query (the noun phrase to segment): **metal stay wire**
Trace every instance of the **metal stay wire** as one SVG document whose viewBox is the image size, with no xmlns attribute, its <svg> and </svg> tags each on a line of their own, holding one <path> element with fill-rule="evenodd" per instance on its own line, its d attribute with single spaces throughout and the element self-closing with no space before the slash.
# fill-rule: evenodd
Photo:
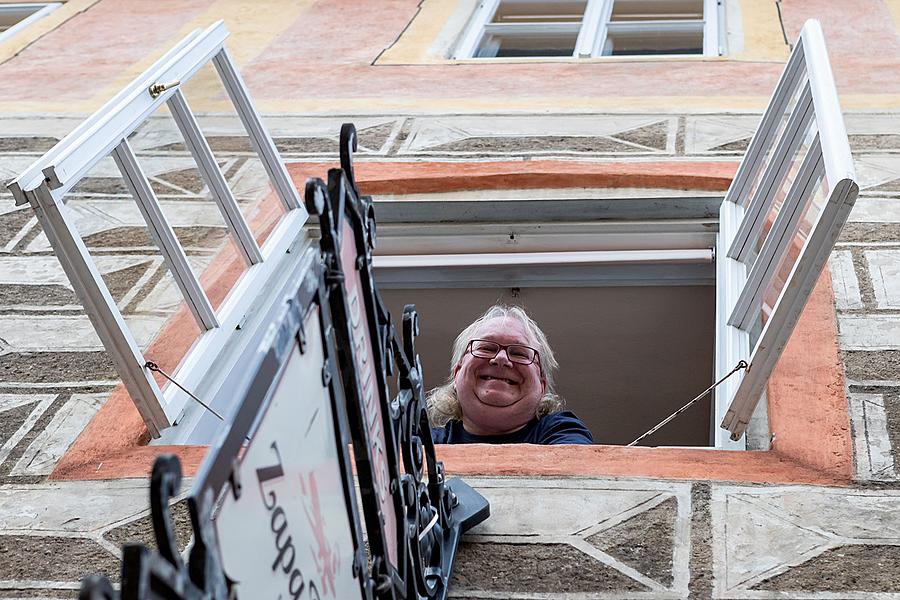
<svg viewBox="0 0 900 600">
<path fill-rule="evenodd" d="M 634 446 L 647 437 L 653 434 L 692 406 L 708 394 L 719 385 L 737 372 L 748 368 L 748 363 L 741 359 L 734 368 L 728 373 L 687 403 L 653 427 L 628 444 L 626 446 Z M 179 383 L 167 373 L 160 368 L 155 362 L 147 360 L 144 366 L 152 371 L 160 374 L 187 394 L 194 400 L 220 420 L 224 422 L 224 418 L 216 411 Z"/>
<path fill-rule="evenodd" d="M 187 394 L 194 400 L 220 420 L 224 422 L 224 418 L 216 411 L 179 383 L 172 377 L 164 371 L 154 362 L 149 360 L 145 362 L 145 367 L 152 371 L 160 374 L 169 381 Z"/>
<path fill-rule="evenodd" d="M 642 440 L 656 432 L 679 415 L 685 411 L 738 371 L 747 369 L 749 365 L 746 361 L 740 360 L 732 370 L 717 381 L 697 396 L 680 408 L 650 429 L 628 444 L 626 446 L 634 446 Z"/>
</svg>

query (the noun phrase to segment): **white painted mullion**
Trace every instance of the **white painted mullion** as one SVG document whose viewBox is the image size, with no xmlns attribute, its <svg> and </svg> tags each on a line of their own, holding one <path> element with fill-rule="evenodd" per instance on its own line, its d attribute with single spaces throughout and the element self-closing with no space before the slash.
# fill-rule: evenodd
<svg viewBox="0 0 900 600">
<path fill-rule="evenodd" d="M 743 222 L 728 253 L 729 257 L 746 262 L 754 243 L 761 233 L 769 210 L 776 194 L 786 175 L 791 163 L 806 135 L 806 130 L 814 119 L 814 112 L 809 84 L 804 87 L 799 100 L 786 125 L 783 133 L 762 176 L 761 180 L 751 199 Z"/>
<path fill-rule="evenodd" d="M 176 91 L 167 102 L 175 121 L 185 140 L 187 147 L 198 166 L 199 171 L 224 219 L 231 235 L 240 249 L 244 260 L 251 266 L 263 260 L 262 254 L 250 228 L 243 216 L 238 205 L 200 128 L 181 91 Z"/>
<path fill-rule="evenodd" d="M 719 56 L 721 52 L 719 40 L 719 0 L 704 0 L 704 19 L 703 50 L 704 56 Z"/>
<path fill-rule="evenodd" d="M 823 172 L 821 149 L 815 144 L 805 158 L 794 184 L 791 188 L 767 236 L 757 259 L 750 270 L 746 283 L 728 321 L 728 324 L 748 331 L 752 326 L 752 320 L 779 265 L 782 257 L 787 251 L 797 231 L 804 212 L 807 200 L 815 191 L 815 186 Z"/>
<path fill-rule="evenodd" d="M 661 34 L 676 33 L 690 33 L 702 31 L 704 25 L 703 21 L 697 20 L 654 20 L 652 21 L 625 21 L 609 22 L 607 26 L 608 31 L 619 33 Z"/>
<path fill-rule="evenodd" d="M 299 209 L 306 212 L 298 192 L 270 135 L 265 127 L 240 75 L 233 63 L 227 50 L 223 47 L 219 53 L 214 56 L 213 62 L 227 92 L 249 136 L 250 140 L 262 163 L 282 203 L 288 211 Z"/>
<path fill-rule="evenodd" d="M 143 355 L 82 240 L 78 234 L 66 207 L 61 200 L 55 197 L 45 182 L 36 189 L 26 194 L 47 237 L 106 350 L 113 361 L 131 398 L 148 428 L 152 437 L 159 437 L 161 430 L 172 425 L 163 404 L 163 395 L 149 371 L 144 366 L 145 361 Z"/>
<path fill-rule="evenodd" d="M 596 20 L 596 32 L 594 35 L 594 43 L 591 49 L 591 56 L 598 57 L 603 55 L 603 51 L 608 33 L 608 28 L 612 13 L 614 0 L 603 0 L 600 6 Z"/>
<path fill-rule="evenodd" d="M 512 35 L 537 37 L 549 34 L 564 34 L 579 33 L 581 29 L 581 24 L 572 22 L 561 22 L 557 23 L 537 23 L 489 24 L 485 26 L 484 30 L 486 35 Z"/>
<path fill-rule="evenodd" d="M 200 283 L 192 271 L 182 248 L 173 230 L 162 211 L 157 198 L 136 157 L 127 140 L 123 140 L 113 151 L 113 157 L 122 174 L 123 178 L 147 224 L 149 232 L 162 254 L 167 266 L 200 328 L 205 331 L 215 328 L 218 324 L 215 313 Z"/>
<path fill-rule="evenodd" d="M 500 0 L 483 0 L 473 15 L 465 34 L 454 53 L 454 58 L 472 58 L 484 33 L 485 26 L 494 15 L 499 4 Z"/>
<path fill-rule="evenodd" d="M 606 4 L 606 0 L 588 0 L 582 20 L 581 26 L 577 40 L 574 56 L 581 58 L 590 57 L 596 44 L 597 35 L 600 27 Z"/>
</svg>

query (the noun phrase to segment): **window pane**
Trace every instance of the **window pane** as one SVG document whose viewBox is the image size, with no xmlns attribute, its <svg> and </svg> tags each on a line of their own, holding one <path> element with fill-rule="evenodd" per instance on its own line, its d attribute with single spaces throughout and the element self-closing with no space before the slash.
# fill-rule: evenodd
<svg viewBox="0 0 900 600">
<path fill-rule="evenodd" d="M 780 257 L 775 273 L 764 294 L 761 305 L 757 310 L 757 315 L 754 320 L 754 326 L 750 332 L 751 342 L 751 348 L 755 345 L 762 330 L 774 310 L 795 265 L 828 199 L 826 186 L 820 176 L 818 182 L 814 187 L 814 193 L 806 199 L 802 207 L 803 213 L 799 226 L 786 250 Z"/>
<path fill-rule="evenodd" d="M 475 54 L 476 57 L 516 57 L 573 56 L 578 33 L 562 33 L 537 35 L 531 34 L 493 34 L 485 36 Z"/>
<path fill-rule="evenodd" d="M 696 31 L 682 32 L 654 30 L 621 32 L 609 31 L 602 54 L 607 56 L 628 55 L 664 55 L 703 54 L 703 32 L 701 28 Z"/>
<path fill-rule="evenodd" d="M 797 85 L 787 103 L 783 112 L 779 115 L 775 131 L 770 144 L 767 149 L 763 158 L 759 162 L 758 170 L 754 174 L 751 180 L 743 205 L 747 207 L 756 194 L 764 173 L 772 159 L 774 152 L 780 141 L 786 127 L 789 117 L 796 107 L 803 92 L 803 85 Z M 804 76 L 801 72 L 800 77 Z"/>
<path fill-rule="evenodd" d="M 522 23 L 551 22 L 581 22 L 587 2 L 583 1 L 535 2 L 516 2 L 508 0 L 501 2 L 492 20 L 493 23 L 515 24 Z"/>
<path fill-rule="evenodd" d="M 642 21 L 665 20 L 703 20 L 703 0 L 615 0 L 610 21 Z"/>
<path fill-rule="evenodd" d="M 746 262 L 749 267 L 754 263 L 776 218 L 783 208 L 788 193 L 794 183 L 806 156 L 818 130 L 813 121 L 807 128 L 802 142 L 796 153 L 792 158 L 786 174 L 780 185 L 776 184 L 770 208 L 766 216 L 759 236 L 753 241 Z"/>
</svg>

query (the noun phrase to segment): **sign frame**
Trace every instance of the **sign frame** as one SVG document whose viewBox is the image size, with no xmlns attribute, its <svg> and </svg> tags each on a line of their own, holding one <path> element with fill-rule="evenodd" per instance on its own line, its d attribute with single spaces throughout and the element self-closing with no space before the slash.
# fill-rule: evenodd
<svg viewBox="0 0 900 600">
<path fill-rule="evenodd" d="M 371 555 L 376 597 L 380 599 L 446 598 L 460 534 L 490 516 L 489 502 L 460 479 L 446 480 L 443 464 L 437 460 L 426 409 L 421 363 L 414 347 L 419 330 L 418 316 L 413 305 L 405 306 L 400 339 L 375 284 L 372 255 L 376 239 L 375 213 L 372 197 L 360 195 L 355 179 L 352 157 L 357 148 L 357 133 L 353 124 L 343 124 L 340 136 L 340 169 L 329 169 L 327 186 L 321 179 L 308 179 L 305 192 L 306 209 L 319 217 L 320 241 L 338 346 L 366 527 Z M 387 455 L 388 481 L 379 476 L 380 453 Z M 398 389 L 396 396 L 390 394 L 387 378 L 396 374 Z M 360 378 L 360 374 L 374 368 L 375 383 Z M 390 520 L 384 512 L 392 504 L 397 518 Z"/>
</svg>

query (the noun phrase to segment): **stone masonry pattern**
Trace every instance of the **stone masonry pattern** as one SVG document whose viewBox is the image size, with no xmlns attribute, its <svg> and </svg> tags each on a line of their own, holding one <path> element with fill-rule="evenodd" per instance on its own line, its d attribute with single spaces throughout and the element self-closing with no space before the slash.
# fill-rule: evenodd
<svg viewBox="0 0 900 600">
<path fill-rule="evenodd" d="M 491 502 L 494 516 L 464 539 L 451 594 L 455 599 L 726 598 L 900 598 L 900 488 L 896 466 L 900 444 L 900 122 L 891 114 L 850 113 L 846 118 L 862 193 L 830 260 L 855 450 L 856 486 L 842 489 L 801 486 L 762 486 L 649 480 L 470 478 Z M 117 383 L 115 372 L 28 206 L 16 208 L 9 193 L 0 192 L 0 598 L 74 598 L 80 578 L 95 571 L 117 578 L 121 543 L 151 540 L 145 481 L 54 482 L 47 476 Z M 735 160 L 742 155 L 760 117 L 752 114 L 668 115 L 533 115 L 334 117 L 266 116 L 266 123 L 286 161 L 334 161 L 341 122 L 354 121 L 360 133 L 360 159 L 403 160 L 574 158 L 597 160 Z M 139 214 L 110 162 L 102 162 L 72 193 L 69 202 L 77 226 L 141 347 L 147 347 L 181 299 L 157 252 L 152 248 Z M 172 124 L 162 117 L 153 119 L 130 139 L 197 274 L 226 242 L 225 229 Z M 249 211 L 268 186 L 234 119 L 208 115 L 200 122 L 241 205 Z M 0 180 L 11 179 L 76 125 L 77 118 L 34 117 L 1 120 L 0 131 L 28 131 L 28 135 L 0 137 Z M 184 507 L 177 503 L 174 512 L 179 530 L 187 531 Z"/>
</svg>

